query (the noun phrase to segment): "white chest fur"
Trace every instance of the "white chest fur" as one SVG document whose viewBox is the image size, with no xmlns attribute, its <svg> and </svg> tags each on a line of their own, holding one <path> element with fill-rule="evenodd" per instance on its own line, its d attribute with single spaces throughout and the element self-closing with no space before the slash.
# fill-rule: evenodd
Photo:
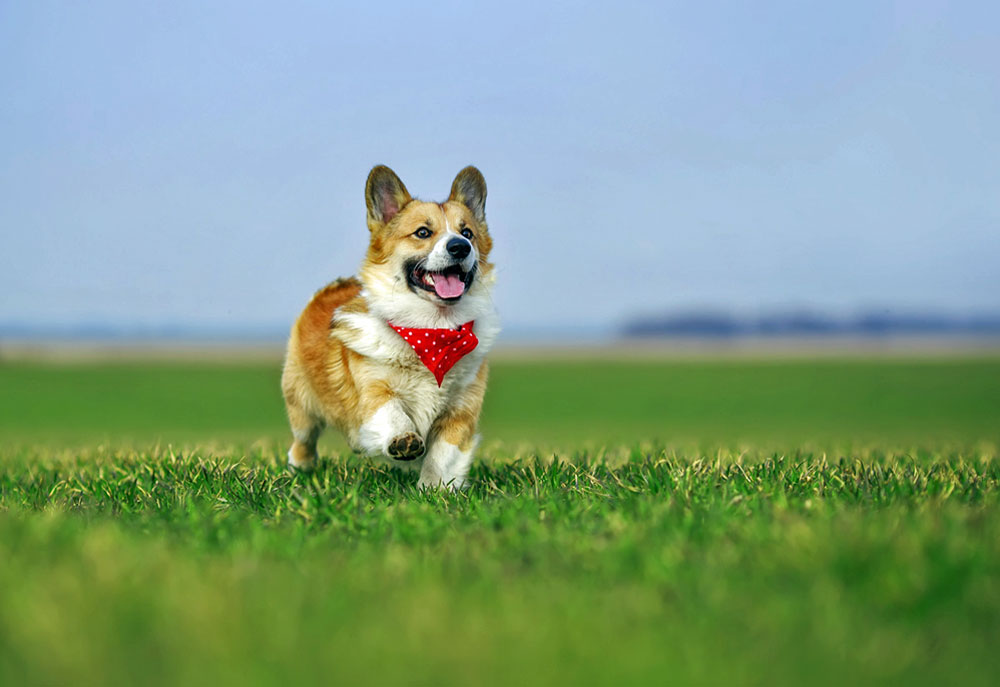
<svg viewBox="0 0 1000 687">
<path fill-rule="evenodd" d="M 363 385 L 384 382 L 388 384 L 413 422 L 419 434 L 425 437 L 436 419 L 450 406 L 466 387 L 474 381 L 487 353 L 492 347 L 499 332 L 499 323 L 495 312 L 491 309 L 475 320 L 474 331 L 479 341 L 476 348 L 457 362 L 445 376 L 440 388 L 431 372 L 427 369 L 407 342 L 381 318 L 369 313 L 335 313 L 333 332 L 346 346 L 377 364 L 369 366 L 356 383 Z"/>
</svg>

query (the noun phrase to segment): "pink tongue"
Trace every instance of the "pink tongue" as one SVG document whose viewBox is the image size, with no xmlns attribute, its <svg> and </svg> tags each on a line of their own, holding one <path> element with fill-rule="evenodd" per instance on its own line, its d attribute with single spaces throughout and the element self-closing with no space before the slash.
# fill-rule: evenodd
<svg viewBox="0 0 1000 687">
<path fill-rule="evenodd" d="M 464 293 L 465 287 L 464 281 L 456 275 L 452 274 L 432 274 L 435 291 L 440 298 L 454 298 L 460 296 Z"/>
</svg>

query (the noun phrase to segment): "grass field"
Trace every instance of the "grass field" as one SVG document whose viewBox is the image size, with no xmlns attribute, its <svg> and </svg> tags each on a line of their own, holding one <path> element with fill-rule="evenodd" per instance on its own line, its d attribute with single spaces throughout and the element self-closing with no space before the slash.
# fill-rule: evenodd
<svg viewBox="0 0 1000 687">
<path fill-rule="evenodd" d="M 1000 358 L 901 360 L 503 361 L 495 365 L 484 417 L 482 450 L 468 492 L 418 494 L 414 475 L 350 456 L 332 436 L 321 445 L 323 464 L 312 476 L 293 476 L 282 468 L 286 437 L 275 364 L 159 363 L 50 364 L 0 362 L 0 684 L 342 684 L 363 683 L 464 684 L 997 684 L 1000 675 Z"/>
</svg>

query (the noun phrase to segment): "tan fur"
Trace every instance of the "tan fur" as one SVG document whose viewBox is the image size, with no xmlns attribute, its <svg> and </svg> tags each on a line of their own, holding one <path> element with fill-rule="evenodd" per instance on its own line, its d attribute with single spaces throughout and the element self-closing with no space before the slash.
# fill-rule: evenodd
<svg viewBox="0 0 1000 687">
<path fill-rule="evenodd" d="M 487 277 L 494 267 L 485 259 L 493 247 L 485 223 L 478 222 L 467 207 L 455 201 L 448 201 L 441 204 L 416 200 L 411 202 L 392 222 L 373 231 L 365 263 L 361 271 L 379 269 L 395 259 L 417 255 L 427 240 L 432 241 L 445 230 L 446 226 L 470 228 L 474 233 L 473 243 L 483 257 L 479 270 Z M 430 239 L 422 240 L 413 238 L 413 232 L 420 226 L 427 226 L 433 233 Z"/>
<path fill-rule="evenodd" d="M 341 430 L 354 448 L 372 453 L 369 425 L 381 431 L 380 418 L 403 424 L 399 433 L 382 452 L 394 457 L 412 458 L 414 452 L 423 453 L 425 443 L 444 442 L 471 456 L 488 377 L 483 349 L 467 356 L 448 373 L 440 389 L 414 352 L 386 325 L 386 308 L 393 318 L 419 318 L 405 326 L 457 326 L 450 318 L 471 316 L 494 328 L 482 334 L 495 337 L 496 327 L 485 314 L 476 315 L 489 300 L 488 290 L 493 278 L 493 266 L 487 261 L 492 244 L 483 212 L 486 185 L 478 171 L 468 167 L 457 176 L 450 199 L 442 204 L 414 200 L 389 168 L 377 167 L 371 172 L 366 190 L 370 244 L 357 278 L 339 279 L 317 292 L 297 319 L 291 331 L 282 378 L 282 388 L 294 440 L 289 452 L 289 462 L 299 469 L 310 469 L 316 460 L 316 442 L 324 426 L 331 425 Z M 471 231 L 478 273 L 461 306 L 434 303 L 433 295 L 412 294 L 399 275 L 406 260 L 424 257 L 438 240 L 465 230 Z M 432 237 L 419 239 L 413 234 L 422 226 L 433 232 Z M 399 303 L 411 305 L 398 313 Z M 466 467 L 456 475 L 463 480 Z"/>
<path fill-rule="evenodd" d="M 469 386 L 461 397 L 451 408 L 436 421 L 434 429 L 435 434 L 449 443 L 458 446 L 461 451 L 468 451 L 473 443 L 485 393 L 488 374 L 488 364 L 483 363 L 478 372 L 474 382 Z"/>
</svg>

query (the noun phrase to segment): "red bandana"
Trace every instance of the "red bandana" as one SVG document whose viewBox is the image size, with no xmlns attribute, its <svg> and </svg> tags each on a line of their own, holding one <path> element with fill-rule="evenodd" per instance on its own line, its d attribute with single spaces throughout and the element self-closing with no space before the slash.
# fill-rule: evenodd
<svg viewBox="0 0 1000 687">
<path fill-rule="evenodd" d="M 463 357 L 477 347 L 478 339 L 473 332 L 474 321 L 469 321 L 457 329 L 437 328 L 417 328 L 399 327 L 388 323 L 413 349 L 424 364 L 432 373 L 440 387 L 446 373 Z"/>
</svg>

